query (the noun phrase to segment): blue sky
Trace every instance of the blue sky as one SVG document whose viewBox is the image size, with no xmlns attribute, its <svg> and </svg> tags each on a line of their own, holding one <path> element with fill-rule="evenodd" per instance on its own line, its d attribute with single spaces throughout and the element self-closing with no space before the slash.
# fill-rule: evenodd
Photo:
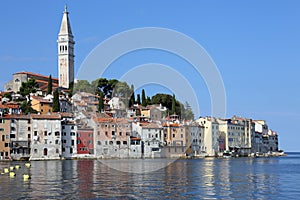
<svg viewBox="0 0 300 200">
<path fill-rule="evenodd" d="M 226 91 L 227 101 L 227 117 L 235 115 L 267 120 L 269 126 L 280 134 L 280 147 L 288 151 L 300 151 L 299 141 L 300 135 L 296 125 L 300 118 L 300 94 L 298 88 L 300 84 L 300 1 L 283 1 L 269 0 L 263 1 L 190 1 L 188 3 L 173 1 L 111 1 L 107 2 L 101 1 L 12 1 L 1 2 L 0 13 L 1 34 L 0 41 L 0 87 L 3 88 L 4 83 L 10 80 L 12 73 L 20 71 L 29 71 L 48 75 L 57 76 L 57 36 L 65 3 L 67 3 L 75 42 L 75 71 L 77 72 L 86 56 L 101 42 L 113 35 L 129 29 L 145 27 L 160 27 L 172 29 L 185 34 L 195 40 L 204 47 L 216 64 L 222 76 Z M 112 70 L 106 74 L 108 78 L 119 77 L 121 73 L 137 65 L 154 62 L 168 65 L 178 69 L 188 67 L 185 61 L 173 55 L 161 51 L 149 50 L 148 51 L 134 52 L 120 58 L 111 65 Z M 203 81 L 197 86 L 197 95 L 200 100 L 200 115 L 210 115 L 210 96 Z M 158 88 L 148 87 L 145 92 L 150 96 L 154 94 Z M 192 77 L 193 71 L 185 70 L 185 77 Z"/>
</svg>

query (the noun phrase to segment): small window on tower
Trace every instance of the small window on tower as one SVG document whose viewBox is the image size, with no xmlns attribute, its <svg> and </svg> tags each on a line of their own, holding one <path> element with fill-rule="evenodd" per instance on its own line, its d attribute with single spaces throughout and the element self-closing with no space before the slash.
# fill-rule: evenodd
<svg viewBox="0 0 300 200">
<path fill-rule="evenodd" d="M 67 46 L 65 46 L 65 50 L 67 51 Z"/>
</svg>

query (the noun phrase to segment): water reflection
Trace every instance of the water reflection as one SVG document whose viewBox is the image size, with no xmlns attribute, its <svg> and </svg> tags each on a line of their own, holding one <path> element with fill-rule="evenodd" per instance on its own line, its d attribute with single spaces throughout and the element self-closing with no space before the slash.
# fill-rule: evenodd
<svg viewBox="0 0 300 200">
<path fill-rule="evenodd" d="M 1 199 L 14 199 L 18 198 L 29 199 L 93 199 L 97 198 L 130 199 L 156 199 L 160 198 L 183 199 L 189 198 L 192 199 L 226 199 L 230 198 L 253 199 L 266 199 L 289 198 L 293 195 L 299 194 L 300 186 L 295 183 L 299 180 L 300 170 L 299 166 L 300 160 L 291 162 L 291 159 L 279 158 L 263 158 L 259 159 L 249 158 L 239 158 L 235 159 L 210 159 L 188 160 L 178 160 L 168 165 L 164 168 L 154 171 L 147 171 L 148 165 L 150 161 L 156 162 L 155 167 L 160 162 L 167 162 L 163 159 L 145 160 L 119 160 L 113 163 L 120 168 L 140 173 L 130 173 L 113 169 L 102 163 L 95 160 L 36 161 L 31 163 L 32 167 L 28 169 L 21 163 L 23 167 L 16 172 L 16 177 L 12 179 L 7 175 L 0 175 L 0 193 Z M 25 173 L 31 174 L 32 179 L 24 182 L 21 175 Z M 0 163 L 0 170 L 6 167 L 17 163 Z M 147 172 L 141 173 L 141 170 L 146 170 Z"/>
</svg>

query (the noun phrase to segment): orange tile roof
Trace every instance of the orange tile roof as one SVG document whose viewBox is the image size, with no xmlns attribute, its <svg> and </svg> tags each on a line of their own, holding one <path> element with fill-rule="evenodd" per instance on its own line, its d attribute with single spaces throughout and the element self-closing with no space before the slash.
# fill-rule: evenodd
<svg viewBox="0 0 300 200">
<path fill-rule="evenodd" d="M 59 114 L 54 113 L 52 114 L 31 114 L 32 119 L 61 119 L 61 115 Z"/>
<path fill-rule="evenodd" d="M 47 76 L 35 73 L 30 72 L 26 72 L 25 71 L 21 72 L 13 73 L 15 74 L 25 74 L 37 77 L 45 78 L 49 78 L 49 76 Z M 58 78 L 54 78 L 52 77 L 53 80 L 58 81 Z"/>
</svg>

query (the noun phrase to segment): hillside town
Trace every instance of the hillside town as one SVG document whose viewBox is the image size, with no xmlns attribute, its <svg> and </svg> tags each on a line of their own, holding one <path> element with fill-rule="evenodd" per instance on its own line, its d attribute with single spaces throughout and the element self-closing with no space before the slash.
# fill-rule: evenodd
<svg viewBox="0 0 300 200">
<path fill-rule="evenodd" d="M 283 155 L 278 146 L 278 134 L 270 129 L 266 121 L 234 116 L 230 118 L 202 117 L 195 119 L 189 119 L 169 108 L 161 102 L 143 104 L 137 100 L 128 105 L 127 98 L 116 95 L 103 95 L 81 90 L 73 91 L 74 75 L 74 40 L 67 9 L 65 8 L 58 36 L 58 78 L 31 72 L 17 72 L 12 75 L 12 79 L 4 86 L 4 91 L 0 93 L 0 160 L 37 160 L 60 159 L 84 159 L 127 158 L 183 158 L 216 157 L 261 156 L 270 156 Z"/>
</svg>

